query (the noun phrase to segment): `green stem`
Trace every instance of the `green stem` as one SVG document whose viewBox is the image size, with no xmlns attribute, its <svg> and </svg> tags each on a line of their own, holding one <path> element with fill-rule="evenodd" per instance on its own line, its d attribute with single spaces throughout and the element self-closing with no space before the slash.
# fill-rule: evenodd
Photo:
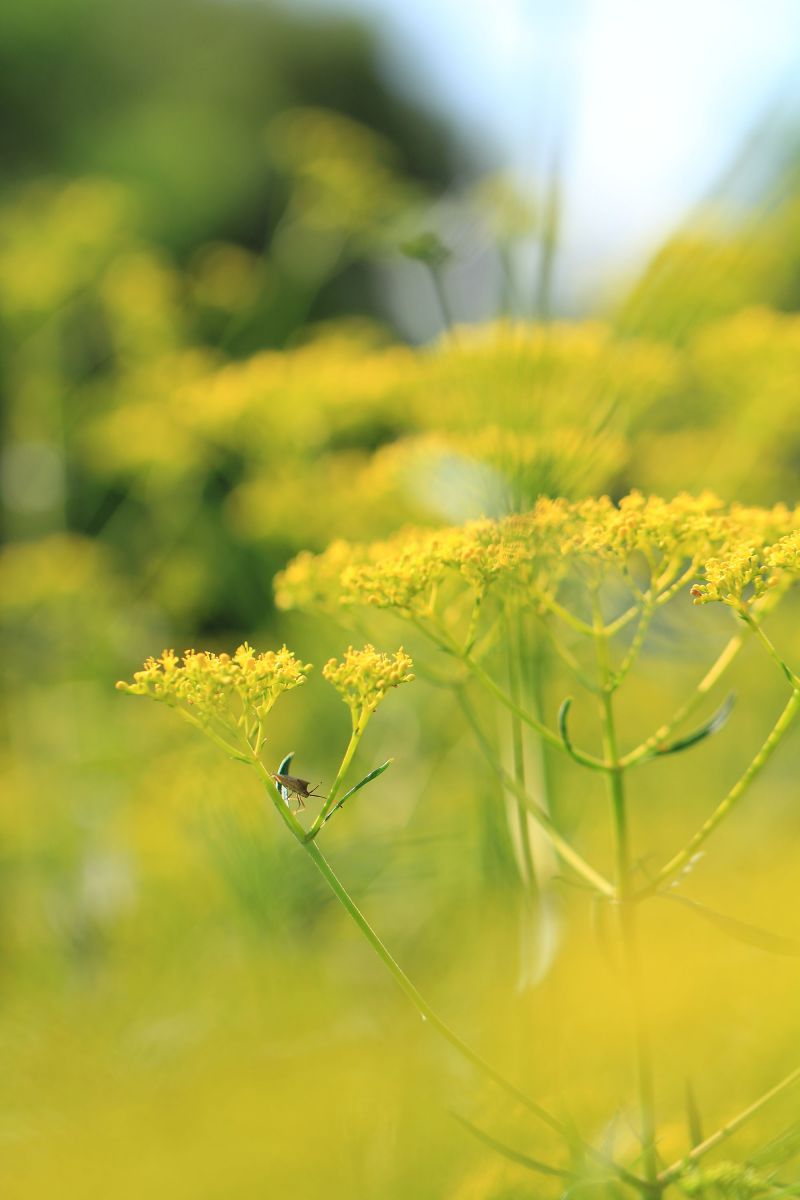
<svg viewBox="0 0 800 1200">
<path fill-rule="evenodd" d="M 369 717 L 369 712 L 362 711 L 354 721 L 352 733 L 334 781 L 324 802 L 317 816 L 305 836 L 306 840 L 311 841 L 315 838 L 332 810 L 364 731 Z"/>
<path fill-rule="evenodd" d="M 742 619 L 755 634 L 768 654 L 776 664 L 794 689 L 800 688 L 800 678 L 788 666 L 764 631 L 761 625 L 746 607 L 742 606 L 738 611 Z"/>
<path fill-rule="evenodd" d="M 619 688 L 633 665 L 640 651 L 644 641 L 655 611 L 655 600 L 648 596 L 642 606 L 640 618 L 636 631 L 628 650 L 617 669 L 609 679 L 608 684 L 609 690 L 614 691 Z"/>
<path fill-rule="evenodd" d="M 261 761 L 255 757 L 251 760 L 253 765 L 261 776 L 275 808 L 283 821 L 295 839 L 302 844 L 306 835 L 302 826 L 283 799 L 270 773 Z"/>
<path fill-rule="evenodd" d="M 658 1181 L 662 1186 L 666 1186 L 678 1178 L 690 1166 L 731 1136 L 764 1107 L 781 1094 L 800 1081 L 800 1067 L 798 1067 L 739 1114 L 693 1148 L 688 1155 L 669 1166 L 658 1176 Z"/>
<path fill-rule="evenodd" d="M 646 1016 L 639 942 L 637 905 L 633 893 L 630 842 L 624 786 L 624 770 L 619 761 L 611 684 L 612 675 L 608 641 L 604 635 L 599 600 L 595 593 L 594 604 L 596 653 L 603 691 L 600 701 L 604 756 L 612 768 L 606 773 L 607 789 L 613 816 L 616 868 L 616 887 L 634 1036 L 634 1044 L 645 1177 L 655 1197 L 660 1196 L 662 1190 L 658 1181 L 658 1159 L 656 1145 L 654 1076 L 649 1031 Z"/>
<path fill-rule="evenodd" d="M 535 730 L 546 743 L 556 747 L 562 752 L 567 752 L 562 739 L 539 720 L 523 708 L 497 684 L 483 667 L 469 657 L 465 657 L 463 661 L 483 686 L 488 691 L 521 720 Z M 583 765 L 595 770 L 606 771 L 608 766 L 605 762 L 573 747 L 572 756 L 577 758 Z"/>
<path fill-rule="evenodd" d="M 315 842 L 304 841 L 300 838 L 301 843 L 339 902 L 355 923 L 391 974 L 400 988 L 426 1022 L 482 1075 L 536 1116 L 540 1120 L 569 1143 L 574 1144 L 576 1137 L 572 1130 L 509 1081 L 464 1042 L 431 1007 L 402 969 L 354 901 Z M 637 1176 L 614 1163 L 604 1154 L 589 1144 L 581 1141 L 583 1151 L 595 1161 L 611 1169 L 618 1178 L 643 1193 L 653 1192 L 651 1186 Z"/>
<path fill-rule="evenodd" d="M 520 629 L 514 629 L 511 620 L 507 615 L 506 620 L 507 631 L 509 692 L 516 709 L 511 711 L 512 752 L 514 776 L 516 783 L 517 821 L 519 833 L 525 886 L 526 893 L 531 891 L 536 879 L 536 875 L 531 843 L 527 807 L 521 797 L 526 794 L 525 762 L 522 725 L 520 715 L 520 664 L 519 660 L 520 644 L 519 638 L 512 635 Z"/>
<path fill-rule="evenodd" d="M 445 287 L 441 269 L 437 266 L 426 264 L 429 273 L 444 327 L 450 338 L 454 339 L 454 330 L 455 324 L 450 304 Z"/>
<path fill-rule="evenodd" d="M 566 749 L 561 738 L 533 715 L 528 712 L 497 684 L 484 667 L 449 638 L 446 631 L 427 625 L 417 617 L 412 617 L 412 621 L 421 632 L 443 650 L 457 658 L 479 681 L 483 687 L 526 724 L 535 730 L 545 742 L 565 753 Z M 585 766 L 595 770 L 607 770 L 606 764 L 590 755 L 573 747 L 571 751 L 571 757 L 576 758 Z"/>
<path fill-rule="evenodd" d="M 685 868 L 708 838 L 727 815 L 767 763 L 800 710 L 800 689 L 795 688 L 775 724 L 757 753 L 744 772 L 712 813 L 684 847 L 665 864 L 651 882 L 637 893 L 636 900 L 642 899 L 653 894 Z"/>
<path fill-rule="evenodd" d="M 304 842 L 304 848 L 338 900 L 359 928 L 373 949 L 390 972 L 398 985 L 422 1017 L 451 1045 L 482 1074 L 521 1104 L 562 1137 L 569 1138 L 570 1134 L 566 1126 L 506 1079 L 465 1043 L 436 1013 L 404 972 L 356 904 L 315 842 Z"/>
<path fill-rule="evenodd" d="M 485 735 L 478 720 L 462 690 L 459 694 L 459 701 L 491 769 L 501 780 L 504 786 L 525 803 L 527 810 L 542 829 L 562 861 L 569 866 L 593 888 L 610 899 L 616 898 L 616 891 L 612 884 L 596 871 L 563 837 L 547 811 L 539 806 L 518 784 L 514 778 L 503 769 Z"/>
<path fill-rule="evenodd" d="M 736 656 L 744 643 L 744 635 L 739 633 L 730 639 L 716 660 L 686 701 L 673 714 L 668 721 L 663 724 L 649 737 L 637 747 L 621 758 L 620 766 L 624 769 L 637 764 L 647 758 L 652 750 L 668 740 L 673 731 L 696 709 L 708 693 L 715 685 Z"/>
</svg>

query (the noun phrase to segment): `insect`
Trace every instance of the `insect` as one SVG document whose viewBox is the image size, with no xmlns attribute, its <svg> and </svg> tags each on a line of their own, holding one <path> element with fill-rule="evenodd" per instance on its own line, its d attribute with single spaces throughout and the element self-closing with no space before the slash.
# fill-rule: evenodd
<svg viewBox="0 0 800 1200">
<path fill-rule="evenodd" d="M 318 794 L 316 790 L 321 785 L 321 781 L 311 789 L 310 782 L 287 774 L 274 773 L 270 776 L 284 794 L 284 799 L 288 801 L 288 793 L 296 796 L 298 803 L 298 811 L 306 806 L 304 800 Z"/>
</svg>

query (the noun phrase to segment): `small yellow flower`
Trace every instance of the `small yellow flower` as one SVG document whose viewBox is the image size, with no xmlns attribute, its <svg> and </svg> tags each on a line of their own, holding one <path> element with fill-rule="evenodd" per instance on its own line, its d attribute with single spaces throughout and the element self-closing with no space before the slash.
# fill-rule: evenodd
<svg viewBox="0 0 800 1200">
<path fill-rule="evenodd" d="M 340 662 L 333 658 L 323 667 L 323 675 L 340 693 L 351 711 L 354 726 L 367 715 L 375 710 L 389 689 L 414 680 L 412 659 L 401 647 L 393 656 L 377 651 L 373 645 L 367 644 L 362 649 L 348 648 Z"/>
<path fill-rule="evenodd" d="M 232 655 L 188 650 L 180 660 L 173 650 L 165 650 L 159 658 L 149 658 L 142 669 L 134 674 L 133 683 L 118 681 L 117 688 L 133 695 L 143 695 L 181 708 L 202 724 L 216 721 L 231 728 L 245 726 L 253 720 L 262 720 L 282 693 L 304 683 L 311 664 L 303 664 L 284 646 L 278 651 L 258 654 L 245 642 Z"/>
</svg>

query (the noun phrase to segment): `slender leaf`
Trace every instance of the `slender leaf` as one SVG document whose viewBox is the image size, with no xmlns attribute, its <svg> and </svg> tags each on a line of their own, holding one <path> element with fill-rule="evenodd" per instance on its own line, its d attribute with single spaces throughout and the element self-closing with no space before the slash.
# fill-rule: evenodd
<svg viewBox="0 0 800 1200">
<path fill-rule="evenodd" d="M 371 771 L 345 793 L 340 799 L 325 819 L 326 821 L 337 812 L 350 797 L 383 773 L 391 764 L 394 760 L 391 758 Z"/>
<path fill-rule="evenodd" d="M 498 1153 L 514 1162 L 540 1174 L 567 1179 L 573 1178 L 572 1172 L 561 1168 L 557 1168 L 533 1158 L 504 1144 L 478 1128 L 458 1113 L 454 1112 L 450 1114 L 476 1138 Z"/>
<path fill-rule="evenodd" d="M 735 704 L 735 695 L 731 693 L 712 717 L 700 727 L 694 731 L 668 744 L 655 747 L 650 756 L 662 756 L 677 753 L 690 748 L 721 730 L 726 723 Z"/>
<path fill-rule="evenodd" d="M 568 728 L 568 718 L 571 707 L 573 701 L 573 697 L 566 697 L 559 708 L 557 719 L 557 725 L 564 747 L 567 752 L 575 761 L 584 765 L 580 757 L 574 750 Z"/>
<path fill-rule="evenodd" d="M 690 1143 L 690 1148 L 699 1145 L 703 1140 L 702 1123 L 694 1089 L 691 1080 L 687 1078 L 685 1086 L 685 1096 L 687 1121 Z"/>
<path fill-rule="evenodd" d="M 800 1152 L 800 1123 L 794 1123 L 769 1142 L 757 1150 L 750 1153 L 747 1161 L 752 1165 L 758 1167 L 772 1167 L 781 1165 L 791 1159 Z"/>
<path fill-rule="evenodd" d="M 720 913 L 699 902 L 672 892 L 658 892 L 661 897 L 681 904 L 695 912 L 700 917 L 737 940 L 752 947 L 777 955 L 800 957 L 800 939 L 776 934 L 735 918 Z"/>
</svg>

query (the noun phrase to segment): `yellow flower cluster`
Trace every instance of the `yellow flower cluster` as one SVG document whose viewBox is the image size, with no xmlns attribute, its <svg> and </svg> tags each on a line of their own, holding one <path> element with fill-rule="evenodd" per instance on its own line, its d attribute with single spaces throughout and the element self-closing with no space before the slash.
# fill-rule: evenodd
<svg viewBox="0 0 800 1200">
<path fill-rule="evenodd" d="M 384 542 L 352 545 L 339 540 L 320 556 L 305 554 L 296 558 L 276 580 L 279 606 L 326 607 L 336 604 L 392 608 L 408 615 L 429 611 L 439 586 L 448 580 L 461 580 L 480 597 L 496 579 L 523 588 L 531 601 L 553 596 L 571 564 L 592 568 L 595 579 L 625 570 L 633 554 L 644 558 L 652 581 L 662 589 L 705 565 L 705 582 L 692 590 L 697 601 L 740 597 L 751 583 L 758 592 L 770 581 L 797 573 L 800 556 L 800 514 L 783 506 L 767 509 L 727 506 L 709 492 L 695 497 L 683 493 L 670 501 L 633 492 L 617 505 L 607 498 L 579 501 L 541 498 L 530 512 L 498 520 L 483 520 L 435 531 L 407 530 Z"/>
<path fill-rule="evenodd" d="M 233 654 L 187 651 L 181 659 L 171 650 L 165 650 L 159 658 L 148 658 L 143 669 L 135 673 L 133 683 L 118 681 L 117 688 L 130 694 L 146 696 L 185 709 L 202 723 L 215 720 L 227 725 L 238 724 L 240 717 L 263 719 L 280 695 L 304 683 L 311 666 L 300 662 L 284 645 L 281 650 L 258 654 L 245 642 Z"/>
<path fill-rule="evenodd" d="M 365 716 L 375 710 L 390 688 L 414 680 L 412 659 L 401 647 L 395 654 L 390 655 L 377 651 L 373 645 L 367 644 L 361 649 L 348 648 L 340 662 L 333 658 L 323 668 L 323 676 L 339 691 L 352 713 L 354 725 Z"/>
<path fill-rule="evenodd" d="M 708 549 L 719 534 L 719 513 L 723 506 L 720 500 L 711 493 L 704 493 L 697 497 L 682 493 L 670 501 L 654 496 L 645 496 L 635 490 L 614 506 L 606 497 L 579 505 L 577 530 L 564 542 L 563 551 L 590 557 L 607 557 L 624 562 L 633 552 L 639 551 L 650 561 L 663 558 L 692 558 Z"/>
<path fill-rule="evenodd" d="M 396 609 L 408 614 L 426 611 L 430 606 L 436 586 L 450 573 L 481 594 L 500 573 L 509 571 L 520 556 L 520 547 L 501 535 L 501 525 L 486 518 L 460 527 L 451 527 L 440 530 L 408 529 L 388 540 L 367 545 L 353 544 L 338 540 L 318 556 L 305 552 L 295 558 L 275 579 L 276 599 L 279 608 L 328 608 L 334 604 L 357 605 Z"/>
<path fill-rule="evenodd" d="M 428 606 L 433 588 L 447 572 L 455 572 L 477 591 L 481 593 L 502 570 L 510 565 L 514 550 L 499 537 L 497 522 L 485 520 L 470 523 L 462 528 L 455 527 L 437 531 L 411 530 L 371 551 L 367 562 L 346 567 L 341 576 L 342 602 L 346 604 L 361 604 L 412 611 Z"/>
<path fill-rule="evenodd" d="M 739 608 L 750 600 L 762 596 L 769 588 L 787 588 L 800 574 L 800 531 L 796 529 L 772 543 L 758 547 L 746 542 L 732 545 L 724 557 L 713 557 L 704 564 L 704 583 L 693 586 L 692 593 L 695 603 L 700 604 L 717 601 Z"/>
<path fill-rule="evenodd" d="M 703 571 L 705 582 L 692 586 L 691 593 L 696 604 L 719 601 L 738 608 L 742 603 L 749 588 L 754 599 L 763 594 L 766 586 L 765 565 L 757 550 L 749 545 L 732 546 L 724 558 L 712 557 L 704 564 Z"/>
</svg>

